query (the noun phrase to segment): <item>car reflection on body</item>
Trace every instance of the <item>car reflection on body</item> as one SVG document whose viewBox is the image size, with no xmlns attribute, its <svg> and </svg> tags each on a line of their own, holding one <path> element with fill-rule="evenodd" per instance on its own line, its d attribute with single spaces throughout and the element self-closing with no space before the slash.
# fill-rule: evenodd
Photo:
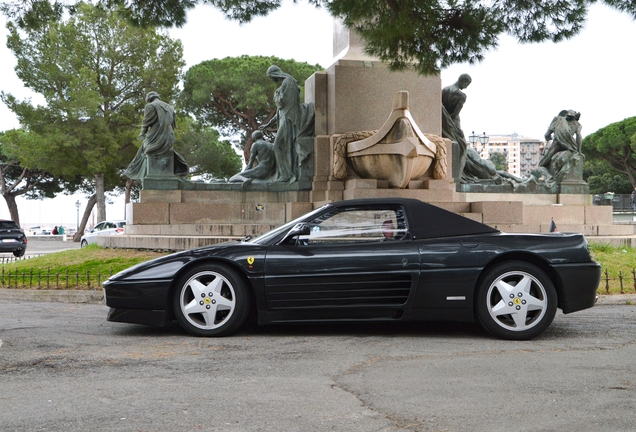
<svg viewBox="0 0 636 432">
<path fill-rule="evenodd" d="M 324 322 L 435 321 L 477 322 L 494 335 L 507 339 L 526 340 L 541 334 L 551 323 L 558 307 L 566 314 L 594 306 L 600 275 L 600 265 L 591 259 L 584 235 L 572 233 L 529 234 L 508 234 L 483 224 L 418 200 L 390 198 L 344 201 L 328 204 L 261 236 L 177 253 L 134 266 L 111 277 L 104 285 L 109 321 L 157 325 L 165 325 L 175 318 L 186 331 L 199 336 L 222 336 L 231 334 L 242 326 L 250 312 L 255 311 L 259 324 Z"/>
<path fill-rule="evenodd" d="M 113 221 L 103 221 L 97 224 L 95 228 L 86 233 L 81 237 L 80 244 L 81 247 L 85 247 L 89 244 L 97 243 L 97 236 L 120 234 L 124 234 L 124 227 L 127 222 L 119 220 L 115 220 Z"/>
<path fill-rule="evenodd" d="M 27 237 L 24 232 L 24 231 L 16 222 L 9 220 L 0 220 L 0 252 L 11 252 L 16 257 L 21 257 L 25 254 L 27 246 Z"/>
</svg>

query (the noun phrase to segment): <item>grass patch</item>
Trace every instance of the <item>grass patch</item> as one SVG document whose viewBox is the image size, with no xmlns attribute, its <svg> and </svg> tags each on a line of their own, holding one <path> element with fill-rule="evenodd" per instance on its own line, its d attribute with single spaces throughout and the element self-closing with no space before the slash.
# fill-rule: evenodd
<svg viewBox="0 0 636 432">
<path fill-rule="evenodd" d="M 589 243 L 589 249 L 592 257 L 602 265 L 603 270 L 602 279 L 599 288 L 599 293 L 607 294 L 609 285 L 609 294 L 617 294 L 621 293 L 621 282 L 620 277 L 622 274 L 623 282 L 623 293 L 635 293 L 634 271 L 636 267 L 636 248 L 626 247 L 622 246 L 618 247 L 607 244 L 593 243 Z"/>
<path fill-rule="evenodd" d="M 99 288 L 98 284 L 106 280 L 109 276 L 139 263 L 166 255 L 168 253 L 145 250 L 103 248 L 93 244 L 81 249 L 75 249 L 48 254 L 33 258 L 2 265 L 0 287 L 5 288 L 62 289 L 92 289 Z"/>
</svg>

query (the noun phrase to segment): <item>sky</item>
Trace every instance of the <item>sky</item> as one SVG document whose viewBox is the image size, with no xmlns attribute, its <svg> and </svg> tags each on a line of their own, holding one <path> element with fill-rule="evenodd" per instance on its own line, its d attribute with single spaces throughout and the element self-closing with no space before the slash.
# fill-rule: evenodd
<svg viewBox="0 0 636 432">
<path fill-rule="evenodd" d="M 441 72 L 442 86 L 451 85 L 461 73 L 471 74 L 472 83 L 465 91 L 468 99 L 461 113 L 462 125 L 467 136 L 473 131 L 479 134 L 495 135 L 516 133 L 531 138 L 542 138 L 552 119 L 563 109 L 572 109 L 581 112 L 582 135 L 587 135 L 611 123 L 636 115 L 636 58 L 633 54 L 633 44 L 636 40 L 636 23 L 627 15 L 595 3 L 590 9 L 584 30 L 572 39 L 559 43 L 519 44 L 509 36 L 501 36 L 498 48 L 487 53 L 482 63 L 455 65 Z M 304 3 L 294 4 L 290 0 L 278 10 L 244 25 L 228 21 L 211 6 L 199 6 L 189 12 L 187 24 L 182 28 L 169 30 L 170 35 L 183 41 L 186 69 L 208 59 L 244 55 L 271 55 L 328 67 L 333 63 L 332 33 L 334 20 L 325 12 Z M 75 226 L 77 215 L 75 204 L 79 199 L 82 213 L 87 197 L 80 195 L 58 197 L 53 200 L 35 201 L 20 199 L 18 203 L 22 225 L 26 227 L 41 224 Z M 16 60 L 6 46 L 6 30 L 2 19 L 2 39 L 0 46 L 0 90 L 41 103 L 42 99 L 25 88 L 14 72 Z M 20 127 L 17 118 L 0 102 L 0 131 Z M 107 208 L 107 218 L 124 219 L 123 197 L 117 197 Z M 0 218 L 9 218 L 4 200 L 0 200 Z"/>
</svg>

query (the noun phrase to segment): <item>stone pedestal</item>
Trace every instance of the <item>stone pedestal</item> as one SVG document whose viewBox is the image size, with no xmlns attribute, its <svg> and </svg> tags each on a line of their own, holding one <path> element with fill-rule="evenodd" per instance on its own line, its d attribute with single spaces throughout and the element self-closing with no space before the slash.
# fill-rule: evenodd
<svg viewBox="0 0 636 432">
<path fill-rule="evenodd" d="M 180 178 L 174 175 L 174 156 L 171 152 L 165 155 L 158 155 L 146 156 L 146 175 L 142 180 L 142 188 L 145 189 L 172 190 L 179 190 Z"/>
<path fill-rule="evenodd" d="M 570 171 L 559 185 L 559 193 L 566 194 L 589 194 L 589 186 L 583 179 L 583 166 L 585 158 L 579 154 L 572 157 L 572 167 Z"/>
<path fill-rule="evenodd" d="M 146 156 L 147 166 L 147 173 L 146 177 L 159 178 L 163 178 L 173 176 L 174 170 L 174 156 L 171 151 L 169 154 L 156 156 L 157 155 Z"/>
<path fill-rule="evenodd" d="M 423 76 L 413 71 L 392 72 L 379 59 L 368 56 L 364 51 L 363 42 L 357 34 L 334 22 L 334 57 L 338 60 L 324 72 L 317 74 L 306 82 L 305 102 L 314 102 L 316 114 L 316 135 L 328 135 L 379 129 L 383 125 L 392 109 L 392 104 L 395 94 L 401 90 L 409 93 L 411 114 L 422 132 L 441 136 L 441 79 L 439 75 Z"/>
</svg>

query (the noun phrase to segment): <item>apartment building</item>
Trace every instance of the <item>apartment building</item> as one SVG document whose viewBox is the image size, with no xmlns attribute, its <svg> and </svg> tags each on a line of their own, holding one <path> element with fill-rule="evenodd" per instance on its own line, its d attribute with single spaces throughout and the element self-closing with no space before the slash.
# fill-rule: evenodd
<svg viewBox="0 0 636 432">
<path fill-rule="evenodd" d="M 544 148 L 546 144 L 543 140 L 525 137 L 515 133 L 508 135 L 489 135 L 486 144 L 482 144 L 485 139 L 476 139 L 473 146 L 480 155 L 482 159 L 489 159 L 491 154 L 496 153 L 502 153 L 506 156 L 507 166 L 507 172 L 519 177 L 528 177 L 533 170 L 537 169 Z"/>
</svg>

